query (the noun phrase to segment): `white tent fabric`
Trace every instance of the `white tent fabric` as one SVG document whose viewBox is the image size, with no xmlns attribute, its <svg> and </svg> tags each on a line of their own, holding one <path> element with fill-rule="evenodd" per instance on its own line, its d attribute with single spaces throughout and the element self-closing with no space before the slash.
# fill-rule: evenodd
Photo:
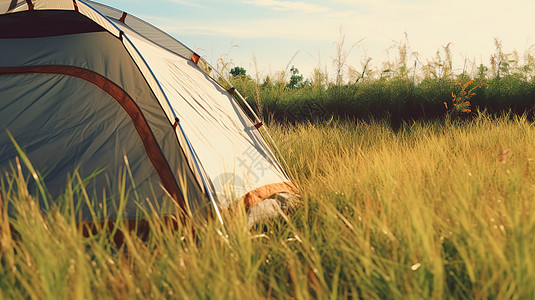
<svg viewBox="0 0 535 300">
<path fill-rule="evenodd" d="M 256 134 L 257 130 L 242 112 L 232 96 L 205 74 L 192 62 L 154 44 L 129 30 L 124 26 L 117 24 L 131 40 L 147 62 L 169 100 L 174 112 L 180 120 L 185 132 L 210 178 L 219 180 L 213 182 L 219 199 L 224 199 L 221 203 L 224 207 L 229 204 L 229 197 L 243 195 L 247 191 L 266 185 L 287 181 L 286 177 L 282 173 L 277 163 L 267 150 L 267 146 L 260 137 Z M 224 195 L 233 192 L 238 195 Z"/>
<path fill-rule="evenodd" d="M 214 205 L 225 207 L 235 203 L 238 199 L 247 200 L 246 206 L 252 207 L 264 199 L 277 193 L 296 193 L 295 188 L 273 155 L 259 131 L 237 103 L 232 95 L 208 75 L 203 72 L 192 58 L 195 56 L 194 52 L 167 34 L 139 19 L 120 11 L 91 1 L 53 0 L 0 0 L 0 14 L 7 13 L 22 12 L 28 10 L 75 10 L 87 17 L 121 40 L 126 50 L 149 86 L 171 124 L 174 124 L 180 146 L 188 158 L 188 164 L 199 173 L 206 190 L 215 201 Z"/>
</svg>

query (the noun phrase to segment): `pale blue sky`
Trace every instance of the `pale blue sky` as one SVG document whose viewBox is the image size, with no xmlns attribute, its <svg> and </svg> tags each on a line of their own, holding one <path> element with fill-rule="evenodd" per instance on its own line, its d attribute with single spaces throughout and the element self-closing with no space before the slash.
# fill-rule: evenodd
<svg viewBox="0 0 535 300">
<path fill-rule="evenodd" d="M 252 56 L 256 57 L 261 77 L 282 71 L 296 52 L 297 54 L 292 62 L 305 76 L 309 76 L 314 68 L 320 66 L 332 73 L 332 59 L 335 55 L 335 42 L 339 40 L 340 28 L 345 36 L 347 48 L 356 42 L 362 40 L 352 51 L 347 63 L 360 70 L 360 59 L 366 55 L 372 58 L 373 66 L 380 67 L 382 62 L 396 54 L 387 50 L 407 33 L 412 50 L 418 52 L 421 62 L 431 59 L 441 47 L 451 42 L 457 68 L 463 66 L 464 57 L 488 64 L 489 58 L 494 49 L 494 37 L 502 40 L 505 51 L 518 50 L 521 54 L 535 44 L 535 25 L 532 20 L 535 13 L 535 0 L 500 1 L 496 0 L 352 0 L 316 1 L 263 0 L 196 1 L 188 0 L 100 0 L 105 4 L 131 13 L 166 31 L 205 57 L 213 65 L 221 55 L 229 53 L 234 64 L 245 67 L 250 75 L 255 72 Z"/>
</svg>

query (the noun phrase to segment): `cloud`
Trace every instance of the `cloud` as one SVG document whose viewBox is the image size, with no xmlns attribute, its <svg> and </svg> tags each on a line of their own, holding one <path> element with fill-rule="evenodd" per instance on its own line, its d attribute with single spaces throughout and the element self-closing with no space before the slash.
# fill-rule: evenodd
<svg viewBox="0 0 535 300">
<path fill-rule="evenodd" d="M 455 68 L 464 68 L 466 58 L 474 62 L 488 64 L 488 59 L 494 50 L 494 36 L 503 41 L 504 51 L 520 50 L 521 54 L 535 42 L 535 28 L 531 23 L 535 0 L 520 0 L 507 4 L 498 0 L 451 0 L 447 1 L 435 0 L 333 0 L 329 1 L 283 0 L 241 0 L 229 1 L 232 5 L 221 5 L 216 1 L 197 2 L 193 0 L 164 0 L 168 3 L 182 3 L 187 8 L 199 2 L 206 8 L 200 16 L 184 9 L 178 18 L 169 13 L 143 17 L 185 43 L 203 49 L 211 49 L 213 61 L 217 59 L 219 53 L 227 53 L 229 43 L 240 45 L 239 49 L 233 49 L 232 58 L 236 64 L 251 69 L 257 66 L 249 66 L 251 53 L 255 53 L 261 71 L 267 69 L 277 71 L 285 67 L 288 59 L 299 49 L 299 54 L 293 62 L 304 75 L 310 74 L 315 67 L 324 65 L 331 68 L 331 56 L 335 54 L 335 42 L 339 40 L 341 29 L 348 48 L 355 42 L 365 38 L 352 52 L 348 61 L 349 65 L 359 68 L 361 56 L 366 55 L 373 58 L 372 64 L 379 68 L 383 62 L 397 58 L 397 47 L 387 51 L 395 42 L 403 40 L 404 32 L 408 34 L 411 50 L 419 53 L 420 63 L 424 63 L 435 56 L 437 50 L 451 41 Z M 237 11 L 243 12 L 238 19 L 233 13 Z"/>
<path fill-rule="evenodd" d="M 175 25 L 171 23 L 167 23 L 166 25 L 162 25 L 161 28 L 166 32 L 175 34 L 180 35 L 185 35 L 186 32 L 187 35 L 212 36 L 239 37 L 239 38 L 270 37 L 275 37 L 274 33 L 272 36 L 266 34 L 260 35 L 257 30 L 250 28 L 232 26 L 224 25 L 219 26 L 199 25 Z"/>
<path fill-rule="evenodd" d="M 348 18 L 357 14 L 355 11 L 349 10 L 347 11 L 340 11 L 332 12 L 327 14 L 327 17 L 331 18 L 344 19 Z"/>
<path fill-rule="evenodd" d="M 330 11 L 330 8 L 328 7 L 302 2 L 296 2 L 273 0 L 251 0 L 245 1 L 243 3 L 266 7 L 270 7 L 272 9 L 276 10 L 297 11 L 303 13 L 324 13 Z"/>
<path fill-rule="evenodd" d="M 204 6 L 194 1 L 184 0 L 166 0 L 169 2 L 182 5 L 193 7 L 204 7 Z"/>
<path fill-rule="evenodd" d="M 311 23 L 307 15 L 296 16 L 295 18 L 286 18 L 282 17 L 272 18 L 267 18 L 221 19 L 216 21 L 210 20 L 203 20 L 199 22 L 194 22 L 188 19 L 181 19 L 151 15 L 139 15 L 138 17 L 146 20 L 168 33 L 177 36 L 184 36 L 225 37 L 233 39 L 271 39 L 299 41 L 323 40 L 330 43 L 332 39 L 331 36 L 337 34 L 339 29 L 339 23 L 333 19 L 327 20 L 322 23 Z M 308 26 L 296 26 L 296 24 L 308 24 Z M 287 29 L 292 27 L 292 31 Z"/>
</svg>

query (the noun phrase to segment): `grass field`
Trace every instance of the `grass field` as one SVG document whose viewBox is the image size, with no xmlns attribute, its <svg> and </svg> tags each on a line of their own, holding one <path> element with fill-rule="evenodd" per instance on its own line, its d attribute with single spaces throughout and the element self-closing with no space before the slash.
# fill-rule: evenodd
<svg viewBox="0 0 535 300">
<path fill-rule="evenodd" d="M 251 106 L 265 119 L 291 123 L 324 121 L 333 116 L 337 117 L 363 120 L 378 119 L 389 119 L 392 127 L 397 128 L 404 122 L 423 121 L 432 121 L 443 118 L 446 114 L 467 109 L 474 111 L 486 111 L 491 114 L 498 115 L 510 112 L 520 115 L 526 114 L 531 121 L 535 120 L 535 47 L 522 52 L 504 52 L 501 41 L 495 38 L 495 53 L 489 57 L 487 65 L 484 59 L 480 63 L 467 59 L 462 63 L 454 62 L 451 43 L 437 50 L 436 56 L 424 59 L 411 49 L 408 37 L 392 46 L 394 56 L 389 61 L 377 62 L 370 57 L 361 57 L 359 66 L 354 66 L 354 61 L 346 60 L 350 50 L 344 48 L 342 35 L 341 40 L 335 44 L 339 51 L 332 59 L 335 74 L 325 66 L 319 66 L 305 79 L 289 62 L 286 70 L 274 74 L 262 75 L 256 69 L 251 74 L 229 75 L 229 80 L 242 94 Z M 230 64 L 218 64 L 220 74 L 229 74 Z M 454 99 L 463 98 L 464 105 L 454 105 Z M 464 67 L 454 69 L 455 65 Z"/>
<path fill-rule="evenodd" d="M 318 124 L 272 125 L 270 129 L 290 167 L 289 172 L 301 189 L 302 199 L 289 215 L 249 230 L 245 212 L 240 208 L 223 214 L 227 226 L 223 229 L 217 222 L 196 220 L 183 229 L 170 231 L 157 220 L 151 220 L 151 234 L 146 244 L 130 233 L 125 236 L 127 251 L 115 248 L 106 233 L 84 239 L 70 212 L 53 209 L 44 217 L 35 203 L 38 192 L 33 197 L 25 190 L 24 179 L 16 176 L 4 177 L 1 192 L 3 206 L 0 221 L 0 299 L 104 299 L 108 298 L 247 299 L 278 298 L 291 299 L 384 298 L 443 299 L 535 299 L 535 213 L 535 127 L 523 117 L 492 117 L 481 115 L 469 121 L 437 121 L 408 125 L 394 132 L 387 122 L 351 122 L 335 120 Z M 7 202 L 18 212 L 16 220 L 7 218 Z M 9 222 L 19 232 L 16 241 L 7 228 Z M 190 225 L 195 228 L 195 236 L 191 233 Z"/>
</svg>

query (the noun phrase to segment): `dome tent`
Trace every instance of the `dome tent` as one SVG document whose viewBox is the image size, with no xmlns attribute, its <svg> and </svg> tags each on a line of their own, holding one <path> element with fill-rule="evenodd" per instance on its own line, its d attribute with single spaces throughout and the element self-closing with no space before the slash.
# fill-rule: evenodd
<svg viewBox="0 0 535 300">
<path fill-rule="evenodd" d="M 95 202 L 93 208 L 82 206 L 82 219 L 91 221 L 90 210 L 106 208 L 106 218 L 115 218 L 119 204 L 113 194 L 114 180 L 120 177 L 127 164 L 133 178 L 126 183 L 131 195 L 143 195 L 141 203 L 127 201 L 124 213 L 126 218 L 134 218 L 139 205 L 148 208 L 168 195 L 174 200 L 173 205 L 157 204 L 163 214 L 172 214 L 175 210 L 174 204 L 197 211 L 209 209 L 219 215 L 219 209 L 242 200 L 249 211 L 264 209 L 266 200 L 280 194 L 295 194 L 296 190 L 259 132 L 262 124 L 255 115 L 250 119 L 233 97 L 243 100 L 235 89 L 226 90 L 198 66 L 205 63 L 198 55 L 170 36 L 149 24 L 124 12 L 91 1 L 67 0 L 0 0 L 0 135 L 0 170 L 7 171 L 18 154 L 9 135 L 22 147 L 36 169 L 42 171 L 46 186 L 52 196 L 61 193 L 69 176 L 76 171 L 91 178 L 89 189 L 101 196 L 104 189 L 110 196 Z"/>
</svg>

